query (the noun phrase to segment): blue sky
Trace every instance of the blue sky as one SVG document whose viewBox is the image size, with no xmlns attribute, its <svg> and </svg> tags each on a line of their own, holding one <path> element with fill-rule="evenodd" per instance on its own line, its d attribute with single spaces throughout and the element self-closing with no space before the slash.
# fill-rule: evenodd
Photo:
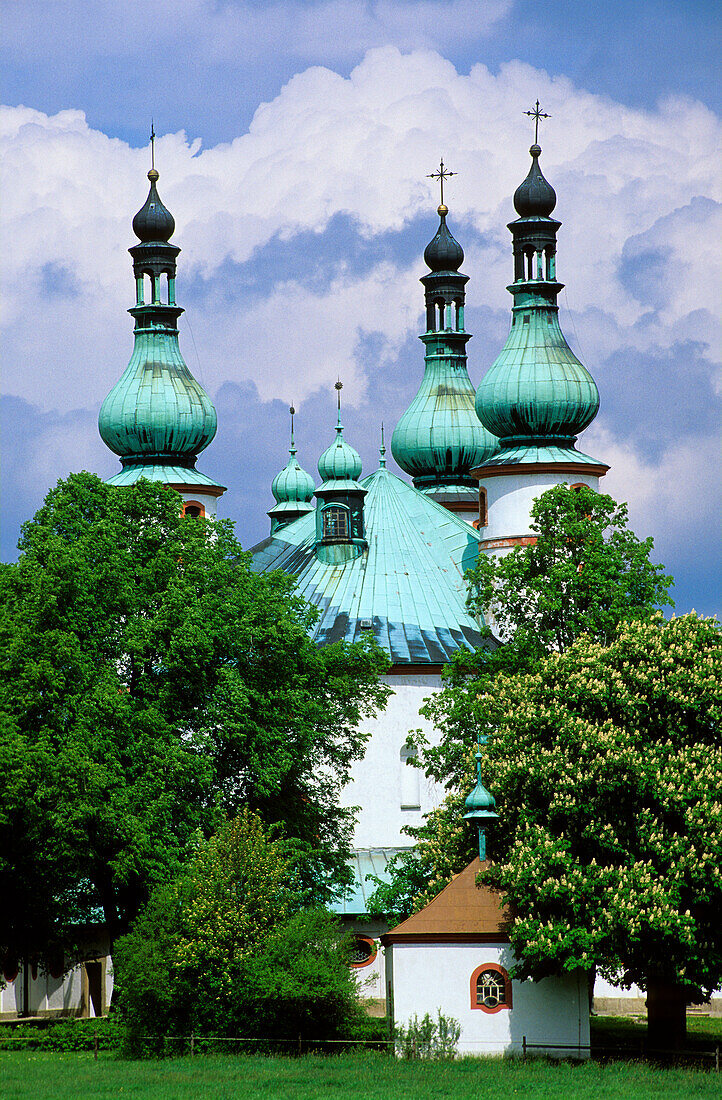
<svg viewBox="0 0 722 1100">
<path fill-rule="evenodd" d="M 220 431 L 198 465 L 230 487 L 221 504 L 247 546 L 266 534 L 270 479 L 283 463 L 288 402 L 296 402 L 299 458 L 311 473 L 333 427 L 333 380 L 344 378 L 346 436 L 360 448 L 367 473 L 375 467 L 380 420 L 391 429 L 421 381 L 422 250 L 435 231 L 436 197 L 425 178 L 441 156 L 458 172 L 449 189 L 450 223 L 467 254 L 470 375 L 476 385 L 504 343 L 509 316 L 511 194 L 527 172 L 530 131 L 523 113 L 538 96 L 552 117 L 542 128 L 543 166 L 558 195 L 562 327 L 600 386 L 602 410 L 580 445 L 613 465 L 602 487 L 629 502 L 632 525 L 640 536 L 654 536 L 656 556 L 676 578 L 677 609 L 719 612 L 719 550 L 709 520 L 719 510 L 719 322 L 709 290 L 719 284 L 719 13 L 711 2 L 611 2 L 604 6 L 548 0 L 447 0 L 436 2 L 213 3 L 209 0 L 8 2 L 3 11 L 4 107 L 0 132 L 5 161 L 4 466 L 2 557 L 13 558 L 20 524 L 35 512 L 50 485 L 74 468 L 112 474 L 117 463 L 97 437 L 97 408 L 128 362 L 132 341 L 131 217 L 145 200 L 149 119 L 155 117 L 160 194 L 176 216 L 183 355 L 218 407 Z"/>
</svg>

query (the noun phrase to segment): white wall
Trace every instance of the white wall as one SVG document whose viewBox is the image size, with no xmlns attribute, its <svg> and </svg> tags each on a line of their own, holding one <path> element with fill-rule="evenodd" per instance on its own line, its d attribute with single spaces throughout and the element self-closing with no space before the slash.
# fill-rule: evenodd
<svg viewBox="0 0 722 1100">
<path fill-rule="evenodd" d="M 438 743 L 438 733 L 430 722 L 420 717 L 419 710 L 426 698 L 439 689 L 441 681 L 439 674 L 401 675 L 389 675 L 382 679 L 394 690 L 385 711 L 361 727 L 371 733 L 364 758 L 353 765 L 351 783 L 342 791 L 341 802 L 343 806 L 359 806 L 353 843 L 356 848 L 411 846 L 411 839 L 400 832 L 404 825 L 419 826 L 426 814 L 443 800 L 444 790 L 415 769 L 412 779 L 402 769 L 410 770 L 410 765 L 402 764 L 401 757 L 403 747 L 410 730 L 421 728 L 433 743 Z M 417 777 L 420 800 L 419 808 L 402 808 L 402 801 L 407 805 Z"/>
<path fill-rule="evenodd" d="M 530 535 L 530 513 L 534 500 L 547 490 L 559 484 L 584 484 L 595 490 L 599 491 L 599 478 L 588 474 L 538 473 L 527 471 L 482 479 L 479 485 L 487 491 L 488 525 L 478 531 L 482 539 L 496 539 Z"/>
<path fill-rule="evenodd" d="M 180 495 L 184 501 L 195 501 L 204 506 L 206 518 L 216 519 L 218 497 L 198 490 L 190 489 L 192 490 L 180 490 Z"/>
<path fill-rule="evenodd" d="M 470 979 L 476 968 L 485 963 L 497 963 L 510 972 L 514 962 L 510 947 L 502 944 L 412 944 L 396 943 L 391 946 L 394 1021 L 406 1025 L 415 1014 L 420 1020 L 427 1012 L 434 1018 L 438 1011 L 459 1021 L 462 1030 L 458 1049 L 460 1053 L 480 1055 L 521 1054 L 525 1035 L 530 1053 L 564 1057 L 589 1057 L 589 1016 L 587 983 L 582 973 L 547 979 L 537 983 L 512 981 L 512 1008 L 491 1013 L 471 1008 Z M 574 1048 L 560 1050 L 555 1044 Z M 541 1049 L 530 1044 L 543 1044 Z"/>
</svg>

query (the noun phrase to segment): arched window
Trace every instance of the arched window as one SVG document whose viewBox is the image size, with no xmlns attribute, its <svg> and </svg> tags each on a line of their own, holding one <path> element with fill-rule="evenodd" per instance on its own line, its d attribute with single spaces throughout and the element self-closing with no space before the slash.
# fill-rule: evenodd
<svg viewBox="0 0 722 1100">
<path fill-rule="evenodd" d="M 404 745 L 400 752 L 400 809 L 405 810 L 420 810 L 420 770 L 411 761 L 415 760 L 417 756 L 416 748 Z"/>
<path fill-rule="evenodd" d="M 486 527 L 488 524 L 488 510 L 487 493 L 486 488 L 480 487 L 479 492 L 479 527 Z"/>
<path fill-rule="evenodd" d="M 495 963 L 485 963 L 476 968 L 472 974 L 470 982 L 471 1008 L 490 1013 L 512 1008 L 512 987 L 508 973 L 504 968 Z"/>
<path fill-rule="evenodd" d="M 206 515 L 204 506 L 200 502 L 191 500 L 184 503 L 183 510 L 183 515 L 195 518 L 202 518 Z"/>
<path fill-rule="evenodd" d="M 354 935 L 350 958 L 350 964 L 352 968 L 361 968 L 369 965 L 375 960 L 377 953 L 377 946 L 374 940 L 368 937 L 361 935 Z"/>
<path fill-rule="evenodd" d="M 349 514 L 347 509 L 339 506 L 330 506 L 325 509 L 323 513 L 323 538 L 349 538 Z"/>
</svg>

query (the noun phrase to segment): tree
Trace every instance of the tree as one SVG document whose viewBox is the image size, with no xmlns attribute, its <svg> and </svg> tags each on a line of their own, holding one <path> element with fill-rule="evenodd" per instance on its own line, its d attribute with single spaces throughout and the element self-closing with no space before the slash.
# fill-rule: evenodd
<svg viewBox="0 0 722 1100">
<path fill-rule="evenodd" d="M 295 849 L 303 887 L 311 900 L 323 901 L 341 887 L 345 879 L 353 815 L 338 805 L 338 793 L 366 742 L 358 724 L 384 703 L 385 691 L 378 678 L 388 662 L 372 643 L 315 647 L 308 634 L 315 613 L 294 593 L 293 580 L 282 573 L 254 574 L 227 521 L 214 523 L 182 516 L 176 492 L 148 482 L 117 490 L 85 472 L 60 482 L 22 534 L 19 561 L 0 572 L 0 648 L 3 674 L 0 695 L 0 948 L 15 957 L 33 957 L 43 947 L 72 942 L 77 926 L 102 914 L 112 939 L 128 929 L 155 884 L 170 881 L 187 858 L 199 831 L 205 835 L 247 805 L 269 823 L 280 822 Z"/>
<path fill-rule="evenodd" d="M 500 674 L 479 690 L 469 707 L 486 736 L 482 778 L 495 797 L 499 818 L 490 837 L 493 861 L 483 874 L 484 881 L 500 888 L 513 904 L 515 916 L 510 938 L 518 960 L 516 976 L 539 978 L 564 971 L 596 968 L 611 980 L 646 988 L 651 1044 L 679 1042 L 685 1027 L 684 1004 L 708 995 L 722 980 L 722 699 L 722 633 L 718 621 L 690 615 L 665 622 L 659 614 L 648 621 L 622 622 L 609 646 L 581 637 L 562 654 L 552 653 L 532 673 Z M 445 827 L 462 830 L 460 795 L 453 795 L 431 824 L 438 838 Z M 427 864 L 436 860 L 429 835 L 416 858 Z M 461 791 L 474 786 L 471 751 Z"/>
<path fill-rule="evenodd" d="M 673 580 L 649 560 L 653 539 L 641 541 L 627 528 L 627 507 L 585 486 L 573 489 L 561 484 L 542 494 L 533 504 L 530 524 L 536 542 L 515 548 L 501 559 L 481 554 L 475 568 L 468 573 L 470 608 L 492 621 L 499 636 L 532 659 L 552 650 L 562 652 L 582 634 L 603 642 L 610 642 L 619 621 L 648 618 L 656 608 L 672 603 L 667 594 Z"/>
<path fill-rule="evenodd" d="M 562 652 L 582 634 L 602 644 L 610 642 L 621 621 L 650 619 L 661 606 L 671 603 L 667 594 L 672 582 L 659 565 L 651 564 L 652 539 L 641 541 L 627 528 L 627 507 L 584 486 L 572 489 L 562 484 L 542 494 L 533 504 L 531 515 L 535 542 L 515 549 L 501 559 L 481 555 L 475 567 L 466 574 L 469 584 L 468 605 L 478 616 L 492 622 L 503 643 L 471 652 L 460 650 L 445 669 L 442 691 L 427 701 L 422 713 L 433 722 L 441 736 L 432 744 L 417 731 L 409 736 L 418 749 L 418 767 L 450 792 L 448 802 L 430 814 L 421 827 L 407 829 L 417 846 L 391 860 L 391 883 L 379 883 L 370 900 L 371 912 L 401 919 L 422 907 L 474 857 L 475 841 L 461 821 L 463 801 L 469 791 L 469 762 L 472 746 L 489 732 L 488 718 L 478 707 L 478 695 L 492 691 L 497 676 L 533 671 L 551 651 Z"/>
<path fill-rule="evenodd" d="M 348 946 L 335 919 L 321 909 L 302 910 L 303 895 L 288 844 L 264 828 L 259 816 L 244 811 L 199 848 L 189 867 L 172 883 L 156 889 L 132 931 L 118 942 L 114 962 L 118 990 L 117 1007 L 126 1028 L 130 1051 L 148 1050 L 162 1048 L 166 1036 L 213 1035 L 296 1040 L 300 1033 L 309 1038 L 335 1038 L 348 1033 L 362 1018 L 354 976 L 348 964 Z"/>
</svg>

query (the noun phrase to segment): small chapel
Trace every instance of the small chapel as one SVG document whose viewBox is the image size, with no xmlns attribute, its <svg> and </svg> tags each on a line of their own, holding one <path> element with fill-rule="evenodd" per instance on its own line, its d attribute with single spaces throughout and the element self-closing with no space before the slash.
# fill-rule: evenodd
<svg viewBox="0 0 722 1100">
<path fill-rule="evenodd" d="M 367 917 L 368 897 L 394 855 L 410 845 L 405 827 L 419 826 L 445 793 L 412 766 L 407 732 L 420 726 L 432 743 L 436 732 L 418 713 L 423 701 L 440 687 L 442 670 L 457 651 L 492 644 L 466 606 L 465 574 L 480 554 L 502 555 L 531 541 L 530 510 L 536 496 L 558 484 L 597 486 L 609 466 L 577 449 L 577 438 L 599 411 L 599 394 L 592 376 L 571 350 L 559 325 L 556 194 L 539 167 L 542 150 L 534 137 L 528 173 L 513 195 L 511 321 L 507 341 L 475 391 L 468 372 L 464 305 L 469 276 L 463 273 L 464 251 L 449 229 L 443 184 L 451 175 L 442 162 L 434 176 L 440 184 L 439 225 L 423 254 L 423 369 L 417 394 L 393 430 L 389 447 L 405 479 L 388 469 L 383 433 L 377 468 L 365 474 L 349 428 L 343 424 L 342 384 L 336 383 L 336 417 L 313 478 L 298 462 L 291 408 L 289 460 L 273 480 L 268 537 L 251 549 L 253 570 L 283 570 L 295 577 L 299 594 L 320 611 L 312 633 L 319 647 L 340 639 L 352 642 L 370 632 L 392 661 L 385 678 L 392 692 L 386 709 L 371 722 L 369 746 L 342 797 L 345 805 L 359 807 L 354 838 L 353 889 L 336 909 L 355 934 L 355 966 L 362 994 L 379 1013 L 387 1009 L 398 1023 L 437 1008 L 462 1020 L 461 1050 L 495 1054 L 517 1048 L 522 1035 L 546 1036 L 551 1046 L 569 1041 L 585 1057 L 589 1044 L 587 991 L 576 978 L 520 983 L 513 981 L 505 914 L 497 898 L 474 883 L 484 857 L 477 791 L 468 815 L 480 828 L 480 856 L 425 909 L 394 929 Z M 176 223 L 157 192 L 158 171 L 151 167 L 148 199 L 133 220 L 134 346 L 128 366 L 99 409 L 99 432 L 122 466 L 109 483 L 126 487 L 145 477 L 178 490 L 186 515 L 213 518 L 225 487 L 197 468 L 198 457 L 216 435 L 217 415 L 209 396 L 191 373 L 180 352 L 175 284 L 179 247 L 171 242 Z M 81 990 L 82 1012 L 105 1012 L 112 989 L 112 970 L 99 948 L 98 958 L 84 964 L 82 982 L 72 974 L 50 988 L 50 976 L 32 976 L 30 1006 L 35 1015 L 68 1009 L 68 981 Z M 102 993 L 91 996 L 87 967 L 102 966 Z M 12 982 L 1 994 L 0 1011 L 13 1013 Z M 485 792 L 487 816 L 493 817 L 493 796 Z"/>
</svg>

